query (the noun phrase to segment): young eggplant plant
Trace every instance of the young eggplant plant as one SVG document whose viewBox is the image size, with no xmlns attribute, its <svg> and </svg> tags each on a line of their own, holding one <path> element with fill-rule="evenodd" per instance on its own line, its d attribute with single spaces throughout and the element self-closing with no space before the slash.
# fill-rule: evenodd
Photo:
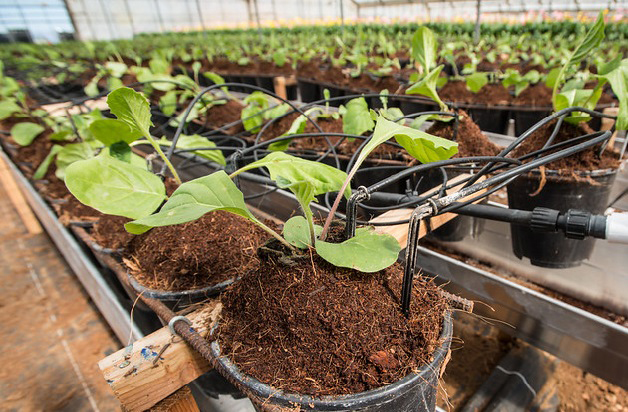
<svg viewBox="0 0 628 412">
<path fill-rule="evenodd" d="M 89 129 L 105 148 L 97 156 L 71 163 L 65 171 L 65 183 L 69 190 L 79 201 L 104 213 L 137 219 L 150 215 L 166 200 L 165 187 L 160 177 L 147 170 L 145 160 L 131 152 L 131 146 L 148 143 L 155 149 L 161 158 L 168 166 L 178 184 L 180 180 L 172 164 L 162 151 L 160 145 L 169 146 L 171 142 L 157 140 L 150 135 L 149 130 L 152 123 L 150 119 L 150 107 L 144 96 L 140 93 L 128 88 L 120 88 L 110 93 L 107 100 L 112 113 L 116 115 L 118 119 L 99 119 L 91 123 Z M 223 164 L 224 158 L 221 153 L 214 153 L 203 156 L 205 149 L 212 149 L 215 144 L 197 136 L 181 136 L 177 148 L 190 149 L 194 153 Z M 143 136 L 147 140 L 140 140 Z"/>
<path fill-rule="evenodd" d="M 379 115 L 373 137 L 365 145 L 355 165 L 349 174 L 324 164 L 292 156 L 282 152 L 272 152 L 265 157 L 241 168 L 229 175 L 221 171 L 182 184 L 157 213 L 129 222 L 125 226 L 130 233 L 141 234 L 155 227 L 179 224 L 195 220 L 212 211 L 223 210 L 239 215 L 252 221 L 279 241 L 293 253 L 300 249 L 313 248 L 319 256 L 336 266 L 351 268 L 365 272 L 375 272 L 392 265 L 397 259 L 400 248 L 394 237 L 375 233 L 371 228 L 358 228 L 355 236 L 340 243 L 327 242 L 324 237 L 334 214 L 332 210 L 323 228 L 315 224 L 310 204 L 319 195 L 334 191 L 338 192 L 336 207 L 342 197 L 348 198 L 351 194 L 350 183 L 351 179 L 369 153 L 382 143 L 393 137 L 412 155 L 423 162 L 447 159 L 457 153 L 457 144 L 393 122 Z M 267 168 L 271 178 L 281 188 L 290 190 L 296 196 L 304 215 L 292 217 L 284 224 L 283 237 L 259 221 L 248 209 L 244 201 L 244 196 L 231 179 L 246 171 L 261 167 Z"/>
</svg>

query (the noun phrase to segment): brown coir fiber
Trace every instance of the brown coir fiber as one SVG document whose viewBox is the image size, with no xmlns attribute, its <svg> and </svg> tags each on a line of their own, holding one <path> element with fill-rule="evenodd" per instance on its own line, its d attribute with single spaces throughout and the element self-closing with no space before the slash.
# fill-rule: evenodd
<svg viewBox="0 0 628 412">
<path fill-rule="evenodd" d="M 400 311 L 400 294 L 403 268 L 398 264 L 380 272 L 368 274 L 333 266 L 314 254 L 302 260 L 294 266 L 286 266 L 270 258 L 264 258 L 257 269 L 248 273 L 224 294 L 222 300 L 224 307 L 217 335 L 222 353 L 230 357 L 242 372 L 283 391 L 318 396 L 358 393 L 395 382 L 431 361 L 434 350 L 439 346 L 443 317 L 447 305 L 439 295 L 437 285 L 422 279 L 415 279 L 411 314 L 408 320 Z"/>
<path fill-rule="evenodd" d="M 115 250 L 120 249 L 124 249 L 133 238 L 135 236 L 124 229 L 124 224 L 132 220 L 125 217 L 110 215 L 103 215 L 94 226 L 93 233 L 93 237 L 97 244 L 102 247 Z"/>
<path fill-rule="evenodd" d="M 436 121 L 426 132 L 439 137 L 440 137 L 458 142 L 458 153 L 453 157 L 488 156 L 496 156 L 500 151 L 499 147 L 490 141 L 481 131 L 466 112 L 458 110 L 459 119 L 457 131 L 456 135 L 454 136 L 455 121 L 445 122 Z"/>
<path fill-rule="evenodd" d="M 619 156 L 608 149 L 603 152 L 602 156 L 598 156 L 600 145 L 593 147 L 567 157 L 553 162 L 546 165 L 546 169 L 557 170 L 562 174 L 568 175 L 575 171 L 585 171 L 616 168 L 619 166 Z M 558 119 L 549 122 L 540 128 L 522 142 L 512 153 L 512 157 L 518 157 L 541 149 L 545 144 L 551 135 L 555 127 Z M 585 122 L 578 125 L 574 125 L 570 123 L 564 121 L 552 144 L 563 142 L 581 136 L 594 132 Z"/>
<path fill-rule="evenodd" d="M 196 221 L 178 225 L 154 228 L 148 232 L 137 236 L 129 243 L 126 259 L 133 274 L 139 283 L 152 289 L 175 291 L 203 288 L 241 275 L 257 264 L 258 260 L 256 253 L 258 246 L 269 236 L 262 229 L 242 217 L 223 211 L 218 211 L 207 214 Z"/>
</svg>

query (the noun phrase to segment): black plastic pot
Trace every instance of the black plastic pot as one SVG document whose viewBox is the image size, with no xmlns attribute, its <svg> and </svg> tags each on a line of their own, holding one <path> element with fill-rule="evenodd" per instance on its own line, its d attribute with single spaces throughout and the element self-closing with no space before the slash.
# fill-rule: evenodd
<svg viewBox="0 0 628 412">
<path fill-rule="evenodd" d="M 159 300 L 175 312 L 196 303 L 202 302 L 217 295 L 223 291 L 236 280 L 235 278 L 216 284 L 208 286 L 204 288 L 180 291 L 170 291 L 158 290 L 147 288 L 138 283 L 132 274 L 128 272 L 129 283 L 137 294 L 141 294 L 146 297 Z"/>
<path fill-rule="evenodd" d="M 508 129 L 508 123 L 510 116 L 509 110 L 490 108 L 474 108 L 469 110 L 469 113 L 474 122 L 479 126 L 482 131 L 485 131 L 502 134 L 506 134 Z"/>
<path fill-rule="evenodd" d="M 507 187 L 509 206 L 514 209 L 531 210 L 537 207 L 545 207 L 565 212 L 569 209 L 578 209 L 598 214 L 603 213 L 607 207 L 612 184 L 616 175 L 616 170 L 609 169 L 579 174 L 581 179 L 558 176 L 556 171 L 546 171 L 546 184 L 537 196 L 531 196 L 538 188 L 540 184 L 540 172 L 535 170 L 528 174 L 519 177 Z M 533 265 L 550 268 L 567 268 L 577 266 L 590 257 L 594 247 L 595 238 L 588 238 L 581 240 L 566 238 L 563 233 L 539 233 L 525 227 L 511 224 L 512 245 L 515 255 L 520 258 L 528 257 Z"/>
<path fill-rule="evenodd" d="M 449 350 L 452 334 L 452 326 L 451 313 L 446 313 L 441 336 L 442 344 L 435 350 L 432 363 L 424 366 L 416 373 L 412 373 L 395 383 L 372 390 L 351 395 L 333 396 L 327 396 L 316 398 L 304 395 L 285 393 L 240 372 L 236 365 L 231 362 L 228 357 L 222 355 L 217 341 L 212 342 L 211 346 L 212 354 L 216 359 L 219 369 L 227 379 L 245 387 L 252 394 L 265 401 L 265 405 L 290 408 L 300 407 L 302 411 L 326 411 L 403 412 L 434 411 L 441 368 Z"/>
<path fill-rule="evenodd" d="M 416 113 L 420 113 L 428 111 L 435 110 L 437 106 L 427 103 L 425 103 L 417 99 L 407 98 L 409 99 L 400 98 L 400 104 L 399 106 L 402 112 L 406 115 L 408 115 Z"/>
<path fill-rule="evenodd" d="M 521 135 L 541 120 L 547 117 L 551 114 L 551 109 L 543 110 L 528 110 L 513 108 L 511 111 L 515 124 L 515 136 L 519 136 Z"/>
<path fill-rule="evenodd" d="M 312 81 L 305 79 L 297 78 L 297 86 L 300 96 L 302 102 L 307 103 L 315 101 L 319 99 L 318 97 L 321 93 L 319 90 L 318 84 Z"/>
</svg>

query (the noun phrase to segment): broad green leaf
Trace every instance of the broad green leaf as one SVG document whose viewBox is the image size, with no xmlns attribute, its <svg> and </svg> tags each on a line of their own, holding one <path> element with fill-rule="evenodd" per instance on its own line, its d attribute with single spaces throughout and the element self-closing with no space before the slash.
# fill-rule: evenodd
<svg viewBox="0 0 628 412">
<path fill-rule="evenodd" d="M 176 149 L 190 149 L 215 148 L 216 144 L 208 139 L 197 134 L 193 135 L 182 135 L 178 138 Z M 192 153 L 204 158 L 215 162 L 221 165 L 226 165 L 226 160 L 220 150 L 194 150 Z M 163 138 L 158 141 L 161 145 L 171 145 L 171 141 Z"/>
<path fill-rule="evenodd" d="M 167 92 L 161 97 L 159 101 L 159 105 L 160 109 L 164 115 L 169 116 L 169 117 L 173 115 L 177 107 L 177 90 L 172 90 Z"/>
<path fill-rule="evenodd" d="M 111 61 L 109 61 L 105 63 L 105 67 L 106 67 L 113 77 L 118 78 L 122 77 L 127 71 L 128 70 L 128 66 L 124 63 Z"/>
<path fill-rule="evenodd" d="M 3 120 L 9 117 L 14 114 L 22 112 L 22 108 L 17 104 L 11 100 L 3 100 L 5 101 L 0 101 L 0 120 Z"/>
<path fill-rule="evenodd" d="M 38 124 L 29 122 L 23 122 L 15 125 L 11 128 L 11 135 L 14 141 L 21 146 L 26 146 L 30 145 L 37 136 L 42 133 L 45 129 L 44 127 Z"/>
<path fill-rule="evenodd" d="M 488 73 L 484 72 L 476 72 L 465 77 L 466 84 L 468 89 L 474 93 L 477 93 L 483 87 L 488 83 Z"/>
<path fill-rule="evenodd" d="M 343 116 L 342 114 L 343 124 L 343 131 L 345 134 L 360 135 L 368 131 L 372 130 L 375 125 L 370 113 L 367 102 L 362 96 L 351 100 L 347 103 Z"/>
<path fill-rule="evenodd" d="M 311 246 L 311 241 L 309 225 L 305 217 L 301 216 L 294 216 L 284 223 L 283 232 L 284 239 L 293 246 L 303 249 L 305 249 Z M 314 225 L 315 229 L 315 235 L 318 236 L 322 231 L 322 226 L 318 225 Z"/>
<path fill-rule="evenodd" d="M 314 196 L 330 192 L 339 190 L 347 176 L 345 172 L 325 164 L 292 156 L 282 152 L 273 152 L 263 158 L 244 167 L 238 170 L 238 173 L 256 168 L 265 167 L 269 170 L 271 179 L 277 181 L 280 187 L 299 190 L 299 186 L 304 185 L 310 185 L 314 188 L 313 193 Z M 348 187 L 344 193 L 347 198 L 351 196 L 351 191 Z"/>
<path fill-rule="evenodd" d="M 182 184 L 171 196 L 158 213 L 138 219 L 125 225 L 126 229 L 131 233 L 140 234 L 145 232 L 154 227 L 173 225 L 193 221 L 212 211 L 223 210 L 242 216 L 252 221 L 257 221 L 245 204 L 243 195 L 224 171 L 219 171 L 212 174 Z"/>
<path fill-rule="evenodd" d="M 147 134 L 149 129 L 153 124 L 151 120 L 150 106 L 146 98 L 140 93 L 130 88 L 125 88 L 116 89 L 108 95 L 107 102 L 111 112 L 120 120 L 129 124 L 133 128 L 143 133 L 141 134 Z"/>
<path fill-rule="evenodd" d="M 84 87 L 84 91 L 86 95 L 90 97 L 94 97 L 98 95 L 100 92 L 98 86 L 98 81 L 100 80 L 100 76 L 94 78 Z"/>
<path fill-rule="evenodd" d="M 439 97 L 436 89 L 437 85 L 437 81 L 439 77 L 441 71 L 444 66 L 440 65 L 426 75 L 423 79 L 416 83 L 406 90 L 406 94 L 419 94 L 428 97 L 432 99 L 439 104 L 442 110 L 446 110 L 446 106 Z"/>
<path fill-rule="evenodd" d="M 173 77 L 167 74 L 155 74 L 147 70 L 140 70 L 137 75 L 137 81 L 147 83 L 147 87 L 148 86 L 157 90 L 166 92 L 175 88 L 177 86 L 172 82 L 174 81 Z"/>
<path fill-rule="evenodd" d="M 425 74 L 429 73 L 435 65 L 437 54 L 437 42 L 434 33 L 429 28 L 422 26 L 417 30 L 412 39 L 412 56 L 414 60 L 420 63 L 423 68 Z"/>
<path fill-rule="evenodd" d="M 43 178 L 47 172 L 50 165 L 54 158 L 64 147 L 56 144 L 51 147 L 51 149 L 49 153 L 44 159 L 35 172 L 33 176 L 33 180 L 38 180 Z"/>
<path fill-rule="evenodd" d="M 316 240 L 316 250 L 317 254 L 330 263 L 336 266 L 349 268 L 368 273 L 376 272 L 384 269 L 390 266 L 396 262 L 401 249 L 399 243 L 393 236 L 386 234 L 377 234 L 371 226 L 366 228 L 357 228 L 355 236 L 341 243 L 337 244 Z"/>
<path fill-rule="evenodd" d="M 125 87 L 123 82 L 119 79 L 115 77 L 111 77 L 107 79 L 107 86 L 110 91 L 116 90 L 116 89 L 120 88 Z"/>
<path fill-rule="evenodd" d="M 556 82 L 561 71 L 561 68 L 554 68 L 548 73 L 545 81 L 545 85 L 549 88 L 553 89 L 556 84 Z"/>
<path fill-rule="evenodd" d="M 108 153 L 110 156 L 118 160 L 130 163 L 132 158 L 132 150 L 128 143 L 123 141 L 119 141 L 107 147 L 109 149 Z"/>
<path fill-rule="evenodd" d="M 94 137 L 106 146 L 110 146 L 121 141 L 129 144 L 142 137 L 142 133 L 138 129 L 133 127 L 124 121 L 116 119 L 99 119 L 92 122 L 88 128 Z"/>
<path fill-rule="evenodd" d="M 65 145 L 62 150 L 59 151 L 56 158 L 56 169 L 55 174 L 59 179 L 63 180 L 68 166 L 73 163 L 79 161 L 92 158 L 94 157 L 94 152 L 92 146 L 88 143 L 85 142 L 81 143 L 77 143 Z"/>
<path fill-rule="evenodd" d="M 164 59 L 157 57 L 153 57 L 149 62 L 149 67 L 151 71 L 155 74 L 168 74 L 170 69 L 170 65 L 169 62 Z"/>
<path fill-rule="evenodd" d="M 587 33 L 585 37 L 572 54 L 565 65 L 561 69 L 554 84 L 553 91 L 553 95 L 552 99 L 555 107 L 558 93 L 568 69 L 573 65 L 578 64 L 596 48 L 600 45 L 605 36 L 604 34 L 605 26 L 603 12 L 600 12 L 596 21 Z"/>
<path fill-rule="evenodd" d="M 604 75 L 599 76 L 603 79 L 609 82 L 613 90 L 619 101 L 619 108 L 616 126 L 617 130 L 628 130 L 628 59 L 623 59 L 620 63 L 612 66 L 604 67 Z"/>
<path fill-rule="evenodd" d="M 256 91 L 243 100 L 247 105 L 242 109 L 241 116 L 244 128 L 249 132 L 257 132 L 264 122 L 264 116 L 260 112 L 268 108 L 269 104 L 266 95 L 258 91 Z"/>
<path fill-rule="evenodd" d="M 69 129 L 63 129 L 49 135 L 48 139 L 52 141 L 65 141 L 72 140 L 74 139 L 73 130 Z"/>
<path fill-rule="evenodd" d="M 402 146 L 414 157 L 422 163 L 426 163 L 449 159 L 458 152 L 458 144 L 450 140 L 431 135 L 425 132 L 409 127 L 392 122 L 380 117 L 377 122 L 371 142 L 383 142 L 393 137 Z M 361 153 L 358 160 L 363 157 L 363 153 Z"/>
<path fill-rule="evenodd" d="M 147 216 L 158 208 L 166 197 L 164 185 L 160 178 L 152 173 L 128 163 L 120 161 L 111 157 L 105 153 L 101 153 L 100 155 L 91 159 L 78 161 L 68 166 L 65 172 L 65 183 L 71 193 L 81 202 L 104 213 L 137 219 Z"/>
</svg>

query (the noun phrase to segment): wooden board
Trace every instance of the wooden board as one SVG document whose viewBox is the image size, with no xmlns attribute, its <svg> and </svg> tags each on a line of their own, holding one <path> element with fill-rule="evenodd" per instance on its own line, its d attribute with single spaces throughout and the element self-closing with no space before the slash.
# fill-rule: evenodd
<svg viewBox="0 0 628 412">
<path fill-rule="evenodd" d="M 106 101 L 106 97 L 104 96 L 100 98 L 86 101 L 81 105 L 75 105 L 70 102 L 65 102 L 49 104 L 39 107 L 52 115 L 57 116 L 64 116 L 67 114 L 72 115 L 84 113 L 95 109 L 104 110 L 108 110 L 109 108 Z"/>
<path fill-rule="evenodd" d="M 0 182 L 6 191 L 8 196 L 25 226 L 27 230 L 30 234 L 38 234 L 44 232 L 39 222 L 35 216 L 14 178 L 7 164 L 4 159 L 0 157 Z"/>
<path fill-rule="evenodd" d="M 145 411 L 189 383 L 210 369 L 210 364 L 180 338 L 172 336 L 167 326 L 108 356 L 97 363 L 113 392 L 124 407 L 130 411 Z M 208 324 L 213 323 L 217 318 L 223 305 L 215 299 L 202 308 L 186 316 L 192 323 L 197 332 L 204 337 L 208 332 Z"/>
<path fill-rule="evenodd" d="M 409 224 L 400 224 L 402 225 L 384 226 L 376 226 L 376 232 L 390 234 L 396 238 L 403 249 L 407 246 Z M 409 219 L 414 209 L 398 209 L 389 211 L 371 220 L 370 223 L 376 223 L 391 222 Z M 440 215 L 429 218 L 429 227 L 433 230 L 443 225 L 458 216 L 454 213 L 447 213 Z M 419 238 L 421 238 L 428 234 L 428 226 L 424 220 L 420 223 Z M 457 183 L 470 175 L 464 174 L 450 180 L 450 183 Z M 446 191 L 448 195 L 456 192 L 464 185 L 462 183 Z M 476 196 L 487 191 L 484 189 L 460 200 L 461 202 Z M 425 194 L 432 191 L 433 189 L 428 190 Z M 482 181 L 483 177 L 477 180 Z"/>
</svg>

